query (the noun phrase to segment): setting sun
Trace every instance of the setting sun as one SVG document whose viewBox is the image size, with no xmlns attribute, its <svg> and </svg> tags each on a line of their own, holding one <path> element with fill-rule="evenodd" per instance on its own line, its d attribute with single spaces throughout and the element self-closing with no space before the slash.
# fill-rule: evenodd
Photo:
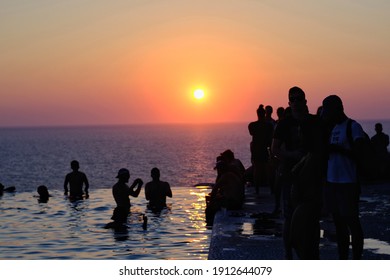
<svg viewBox="0 0 390 280">
<path fill-rule="evenodd" d="M 194 92 L 194 96 L 196 99 L 200 99 L 204 98 L 204 90 L 200 89 L 196 89 Z"/>
</svg>

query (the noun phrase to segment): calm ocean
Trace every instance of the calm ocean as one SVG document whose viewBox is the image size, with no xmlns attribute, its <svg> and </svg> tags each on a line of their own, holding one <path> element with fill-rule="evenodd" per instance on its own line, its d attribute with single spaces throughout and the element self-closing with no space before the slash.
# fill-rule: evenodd
<svg viewBox="0 0 390 280">
<path fill-rule="evenodd" d="M 231 149 L 247 168 L 250 163 L 249 147 L 250 137 L 245 123 L 232 124 L 188 125 L 140 125 L 118 126 L 22 128 L 0 128 L 0 182 L 7 186 L 14 185 L 18 191 L 14 194 L 6 194 L 0 198 L 0 259 L 46 259 L 51 258 L 72 259 L 207 259 L 210 230 L 206 229 L 204 219 L 204 195 L 210 190 L 192 187 L 196 184 L 215 181 L 214 165 L 216 156 L 226 149 Z M 125 167 L 131 171 L 131 181 L 139 177 L 145 182 L 150 180 L 150 169 L 156 166 L 161 170 L 161 179 L 170 183 L 175 196 L 168 200 L 171 207 L 159 216 L 147 212 L 143 190 L 138 198 L 132 198 L 131 226 L 128 233 L 116 233 L 103 227 L 110 219 L 115 204 L 111 194 L 111 187 L 116 181 L 115 177 L 118 169 Z M 80 162 L 80 170 L 86 173 L 90 183 L 90 199 L 73 204 L 62 197 L 64 175 L 70 171 L 70 162 L 73 158 Z M 37 186 L 45 184 L 53 196 L 47 204 L 38 204 L 35 196 Z M 374 135 L 374 121 L 365 121 L 361 124 L 370 136 Z M 140 219 L 142 212 L 149 216 L 149 225 L 146 231 L 142 229 Z M 381 121 L 386 133 L 390 133 L 390 121 Z"/>
</svg>

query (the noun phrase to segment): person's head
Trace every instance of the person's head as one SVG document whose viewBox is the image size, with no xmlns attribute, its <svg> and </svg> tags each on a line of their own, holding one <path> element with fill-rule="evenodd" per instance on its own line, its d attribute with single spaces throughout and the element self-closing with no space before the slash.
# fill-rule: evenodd
<svg viewBox="0 0 390 280">
<path fill-rule="evenodd" d="M 159 180 L 160 176 L 160 170 L 158 168 L 154 167 L 155 168 L 152 168 L 151 172 L 151 176 L 153 180 Z"/>
<path fill-rule="evenodd" d="M 284 118 L 285 108 L 283 107 L 278 107 L 276 112 L 279 120 Z"/>
<path fill-rule="evenodd" d="M 119 181 L 126 182 L 128 182 L 129 178 L 130 178 L 130 174 L 129 170 L 125 168 L 121 168 L 118 172 L 117 176 L 115 177 L 119 179 Z"/>
<path fill-rule="evenodd" d="M 273 112 L 273 107 L 271 105 L 267 105 L 265 108 L 265 115 L 269 117 L 271 117 Z"/>
<path fill-rule="evenodd" d="M 329 95 L 323 100 L 322 105 L 321 117 L 327 122 L 331 124 L 335 124 L 341 122 L 345 117 L 343 105 L 342 101 L 340 97 L 336 95 Z"/>
<path fill-rule="evenodd" d="M 47 200 L 49 197 L 49 193 L 47 187 L 43 185 L 40 185 L 37 189 L 37 191 L 39 195 L 41 200 Z"/>
<path fill-rule="evenodd" d="M 79 168 L 79 162 L 77 160 L 73 160 L 72 162 L 71 160 L 71 169 L 75 171 L 77 171 Z"/>
<path fill-rule="evenodd" d="M 257 116 L 259 120 L 262 119 L 264 119 L 265 115 L 265 111 L 264 106 L 263 104 L 260 104 L 256 112 L 257 112 Z"/>
<path fill-rule="evenodd" d="M 288 97 L 289 101 L 288 103 L 291 109 L 291 110 L 293 117 L 299 118 L 307 113 L 308 113 L 307 107 L 307 103 L 304 91 L 300 88 L 296 86 L 293 87 L 289 89 Z"/>
<path fill-rule="evenodd" d="M 229 149 L 227 150 L 226 150 L 222 153 L 221 154 L 221 155 L 222 158 L 220 158 L 226 162 L 229 162 L 235 159 L 234 153 Z"/>
<path fill-rule="evenodd" d="M 383 130 L 382 124 L 380 123 L 376 123 L 375 126 L 375 130 L 377 133 L 381 133 Z"/>
</svg>

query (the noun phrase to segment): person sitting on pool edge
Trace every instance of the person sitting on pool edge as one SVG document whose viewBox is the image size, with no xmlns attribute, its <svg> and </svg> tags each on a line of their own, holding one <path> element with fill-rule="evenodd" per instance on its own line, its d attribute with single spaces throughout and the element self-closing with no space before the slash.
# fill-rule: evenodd
<svg viewBox="0 0 390 280">
<path fill-rule="evenodd" d="M 230 210 L 236 210 L 241 209 L 242 205 L 244 201 L 243 192 L 244 184 L 241 178 L 234 172 L 229 168 L 229 164 L 222 160 L 219 160 L 216 165 L 218 176 L 216 183 L 211 192 L 207 203 L 205 212 L 206 216 L 206 222 L 208 226 L 212 226 L 216 212 L 223 208 Z"/>
<path fill-rule="evenodd" d="M 147 183 L 145 186 L 145 197 L 149 202 L 147 207 L 153 211 L 161 211 L 166 205 L 166 197 L 172 197 L 172 192 L 169 183 L 164 181 L 160 181 L 160 170 L 154 166 L 151 171 L 152 181 Z"/>
</svg>

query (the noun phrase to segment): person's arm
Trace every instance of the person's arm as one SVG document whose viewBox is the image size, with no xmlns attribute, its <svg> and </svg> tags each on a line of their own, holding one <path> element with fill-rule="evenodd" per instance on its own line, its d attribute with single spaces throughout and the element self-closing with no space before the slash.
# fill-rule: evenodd
<svg viewBox="0 0 390 280">
<path fill-rule="evenodd" d="M 172 197 L 172 193 L 169 183 L 166 182 L 166 196 L 170 197 L 171 199 Z"/>
<path fill-rule="evenodd" d="M 139 178 L 137 178 L 133 183 L 130 188 L 129 191 L 129 195 L 130 195 L 134 197 L 138 197 L 139 194 L 141 190 L 142 184 L 143 186 L 143 181 Z"/>
<path fill-rule="evenodd" d="M 150 188 L 150 183 L 147 183 L 145 186 L 145 199 L 149 201 L 150 199 L 150 194 L 151 196 L 150 191 L 151 193 Z"/>
<path fill-rule="evenodd" d="M 289 159 L 298 160 L 304 155 L 304 152 L 302 150 L 298 150 L 288 151 L 289 150 L 285 149 L 284 144 L 281 140 L 274 138 L 273 138 L 271 146 L 271 151 L 272 155 L 281 160 Z"/>
<path fill-rule="evenodd" d="M 89 191 L 88 193 L 89 189 L 89 183 L 86 175 L 84 173 L 84 179 L 85 189 L 85 193 L 88 197 Z"/>
<path fill-rule="evenodd" d="M 279 159 L 283 159 L 283 152 L 281 147 L 282 145 L 282 141 L 278 139 L 274 138 L 273 139 L 271 145 L 271 154 L 275 156 L 275 157 Z"/>
<path fill-rule="evenodd" d="M 64 181 L 64 195 L 68 195 L 68 187 L 69 179 L 67 174 Z"/>
</svg>

